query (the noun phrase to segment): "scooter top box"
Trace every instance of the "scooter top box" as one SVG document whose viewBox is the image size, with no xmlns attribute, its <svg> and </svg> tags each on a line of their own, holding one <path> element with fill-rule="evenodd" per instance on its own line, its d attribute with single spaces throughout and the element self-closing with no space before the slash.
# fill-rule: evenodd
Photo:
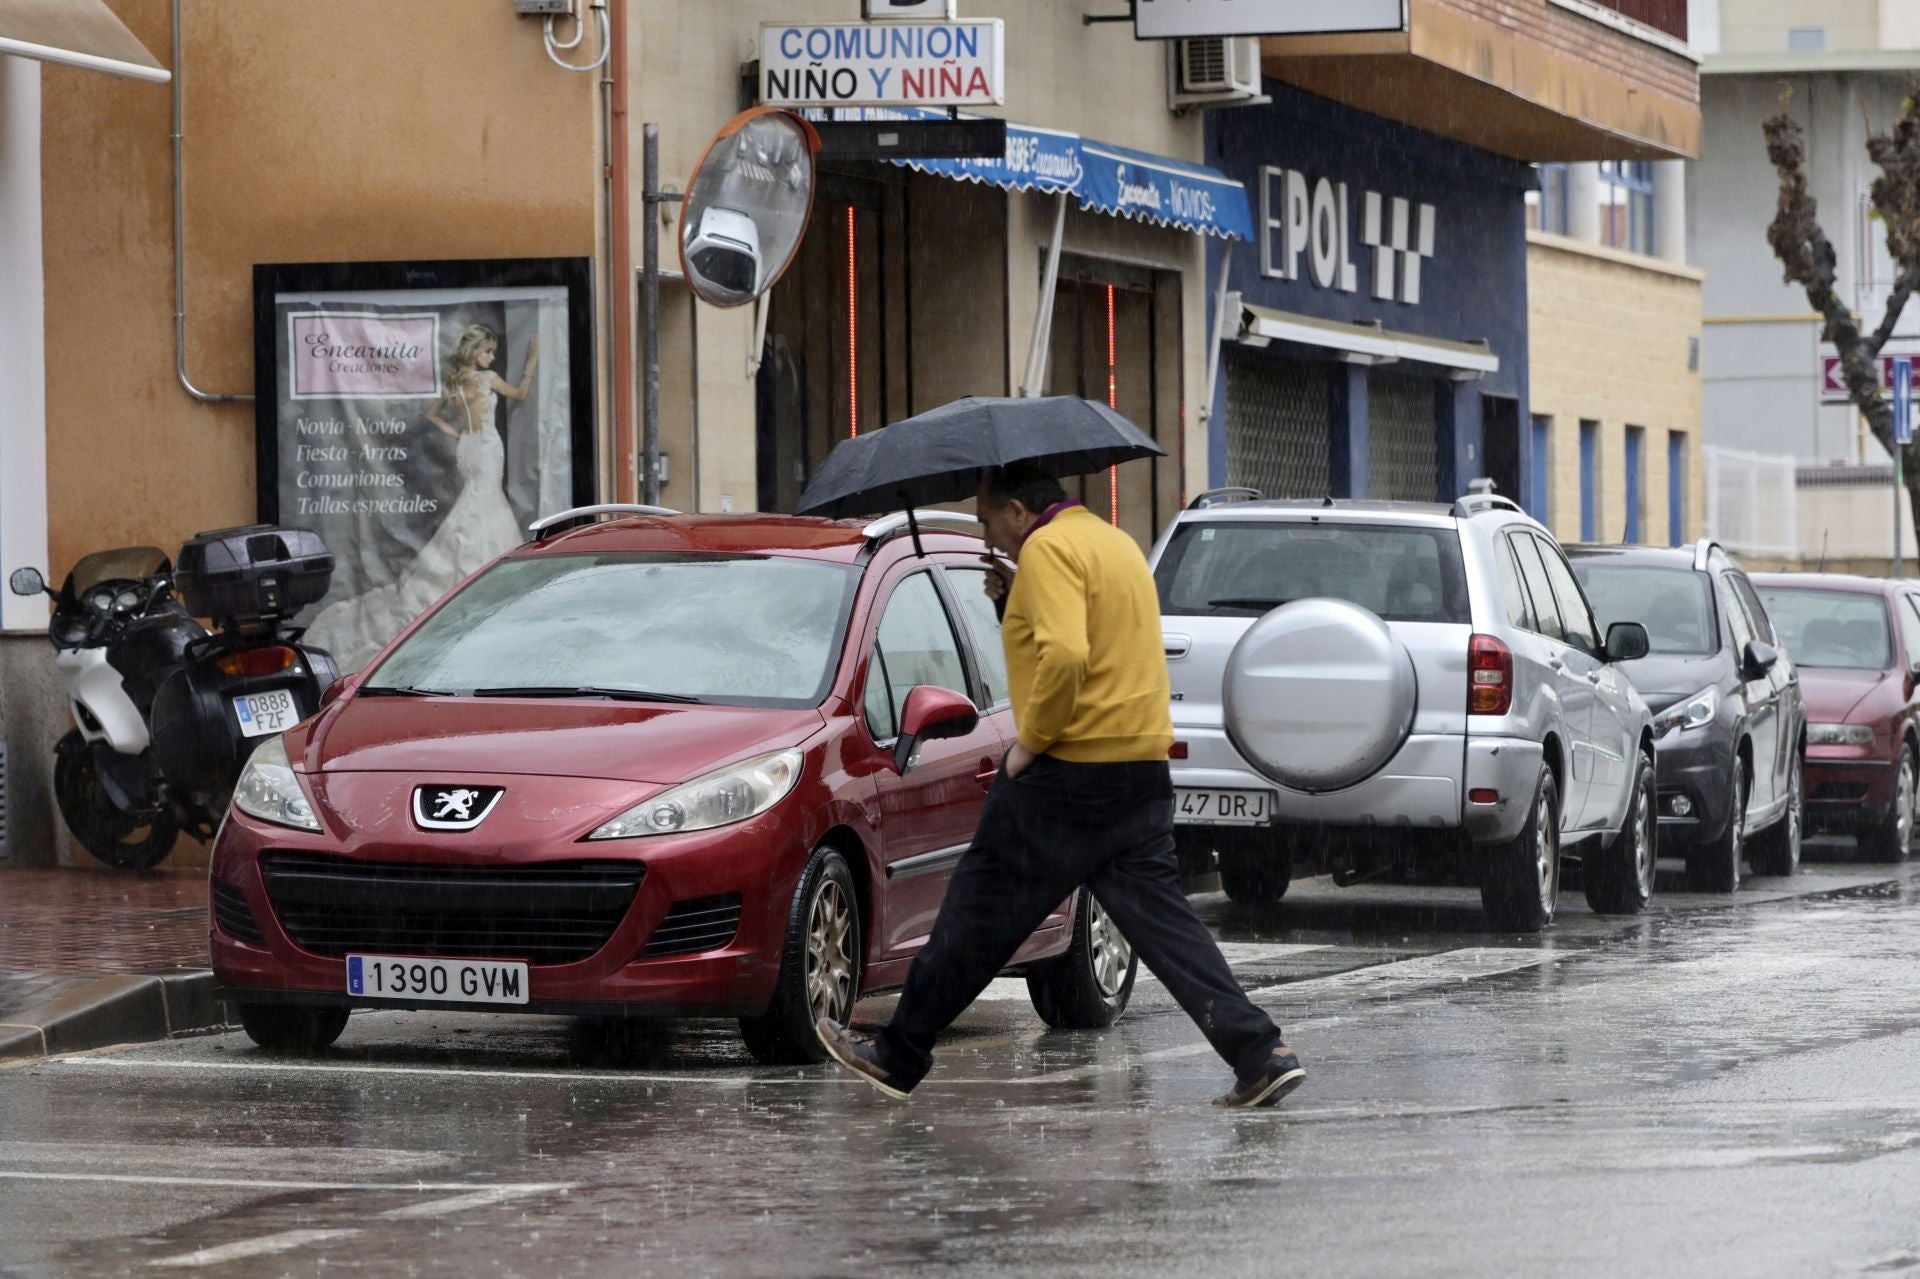
<svg viewBox="0 0 1920 1279">
<path fill-rule="evenodd" d="M 198 533 L 183 544 L 175 561 L 175 583 L 184 605 L 195 616 L 239 623 L 280 620 L 323 598 L 329 586 L 335 558 L 312 530 L 260 524 Z"/>
</svg>

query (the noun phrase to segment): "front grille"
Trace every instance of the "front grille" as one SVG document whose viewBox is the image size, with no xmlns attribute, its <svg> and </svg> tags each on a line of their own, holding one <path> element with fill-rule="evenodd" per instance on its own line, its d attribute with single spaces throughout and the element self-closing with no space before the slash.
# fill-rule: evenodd
<svg viewBox="0 0 1920 1279">
<path fill-rule="evenodd" d="M 276 853 L 263 858 L 265 886 L 274 911 L 291 938 L 302 948 L 328 957 L 356 953 L 393 953 L 424 956 L 522 959 L 534 964 L 559 964 L 584 960 L 603 946 L 624 917 L 643 878 L 644 866 L 636 862 L 560 862 L 525 866 L 471 867 L 361 861 L 324 855 Z"/>
<path fill-rule="evenodd" d="M 649 957 L 692 953 L 716 949 L 727 945 L 737 933 L 742 909 L 742 897 L 736 894 L 686 900 L 676 904 L 663 919 L 648 944 L 645 954 Z"/>
<path fill-rule="evenodd" d="M 212 902 L 215 921 L 221 931 L 238 940 L 258 945 L 264 944 L 264 938 L 242 891 L 233 885 L 217 880 L 212 883 Z"/>
</svg>

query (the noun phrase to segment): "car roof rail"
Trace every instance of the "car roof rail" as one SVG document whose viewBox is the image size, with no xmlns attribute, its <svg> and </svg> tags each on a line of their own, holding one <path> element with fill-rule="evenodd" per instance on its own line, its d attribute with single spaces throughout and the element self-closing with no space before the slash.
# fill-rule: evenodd
<svg viewBox="0 0 1920 1279">
<path fill-rule="evenodd" d="M 871 546 L 908 530 L 914 524 L 945 524 L 981 527 L 981 521 L 977 517 L 960 512 L 931 509 L 916 509 L 910 513 L 906 511 L 894 512 L 876 519 L 863 528 L 862 533 Z"/>
<path fill-rule="evenodd" d="M 1205 491 L 1195 497 L 1187 506 L 1187 510 L 1202 510 L 1230 502 L 1258 501 L 1263 500 L 1263 492 L 1254 488 L 1242 486 L 1226 486 Z"/>
<path fill-rule="evenodd" d="M 1453 505 L 1452 513 L 1455 518 L 1467 518 L 1490 511 L 1498 510 L 1525 515 L 1524 509 L 1512 499 L 1489 492 L 1471 492 L 1459 498 Z"/>
<path fill-rule="evenodd" d="M 658 506 L 622 503 L 608 503 L 576 507 L 540 518 L 528 526 L 529 542 L 540 542 L 566 528 L 590 522 L 602 515 L 631 516 L 674 516 L 682 513 L 676 510 Z"/>
<path fill-rule="evenodd" d="M 1724 556 L 1730 557 L 1723 546 L 1710 538 L 1703 537 L 1694 545 L 1693 566 L 1694 571 L 1706 571 L 1709 566 L 1712 553 L 1718 551 Z"/>
</svg>

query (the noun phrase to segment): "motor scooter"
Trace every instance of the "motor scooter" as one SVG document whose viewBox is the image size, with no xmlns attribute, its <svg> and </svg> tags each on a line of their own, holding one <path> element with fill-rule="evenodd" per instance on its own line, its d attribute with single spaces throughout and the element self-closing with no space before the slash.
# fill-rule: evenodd
<svg viewBox="0 0 1920 1279">
<path fill-rule="evenodd" d="M 256 527 L 198 535 L 182 547 L 182 572 L 156 547 L 128 547 L 92 553 L 75 564 L 58 591 L 50 590 L 38 569 L 19 568 L 8 583 L 16 595 L 51 595 L 55 609 L 48 629 L 57 668 L 65 674 L 74 727 L 55 744 L 54 797 L 68 828 L 93 857 L 121 869 L 146 869 L 167 857 L 182 830 L 204 840 L 213 836 L 255 738 L 282 731 L 319 709 L 321 695 L 340 673 L 330 654 L 299 642 L 300 631 L 284 624 L 292 612 L 323 595 L 333 562 L 310 532 Z M 219 552 L 258 538 L 259 565 L 234 563 Z M 219 563 L 211 581 L 206 564 L 211 546 Z M 276 567 L 281 585 L 258 586 Z M 211 631 L 195 615 L 215 621 Z"/>
</svg>

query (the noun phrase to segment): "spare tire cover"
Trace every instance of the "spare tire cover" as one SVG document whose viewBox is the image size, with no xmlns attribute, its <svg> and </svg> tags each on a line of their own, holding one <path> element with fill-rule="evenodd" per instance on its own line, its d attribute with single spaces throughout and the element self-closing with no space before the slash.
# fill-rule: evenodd
<svg viewBox="0 0 1920 1279">
<path fill-rule="evenodd" d="M 1418 699 L 1417 678 L 1411 656 L 1376 614 L 1348 601 L 1320 598 L 1290 602 L 1258 618 L 1236 644 L 1227 661 L 1223 693 L 1225 727 L 1231 741 L 1245 759 L 1270 779 L 1296 790 L 1316 792 L 1345 788 L 1371 777 L 1395 755 L 1411 731 Z"/>
</svg>

